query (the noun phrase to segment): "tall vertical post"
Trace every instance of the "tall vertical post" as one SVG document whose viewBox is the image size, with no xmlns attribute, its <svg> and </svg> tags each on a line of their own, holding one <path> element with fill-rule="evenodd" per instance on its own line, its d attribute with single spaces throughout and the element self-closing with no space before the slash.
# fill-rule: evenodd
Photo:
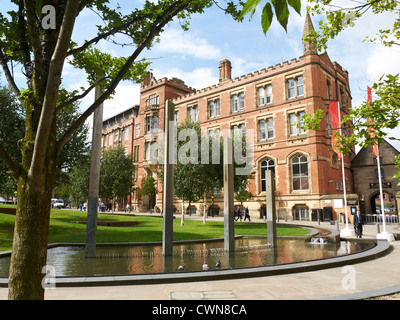
<svg viewBox="0 0 400 320">
<path fill-rule="evenodd" d="M 234 176 L 232 144 L 232 139 L 229 135 L 225 135 L 223 142 L 223 167 L 224 189 L 224 251 L 231 252 L 235 251 L 235 242 L 234 235 L 235 237 L 234 224 Z"/>
<path fill-rule="evenodd" d="M 164 144 L 164 179 L 163 202 L 163 229 L 162 252 L 164 256 L 172 256 L 173 252 L 173 216 L 174 210 L 173 205 L 174 183 L 174 174 L 175 152 L 176 145 L 175 144 L 175 106 L 171 101 L 167 100 L 165 104 L 165 121 Z"/>
<path fill-rule="evenodd" d="M 274 172 L 271 170 L 266 170 L 266 213 L 267 229 L 267 233 L 268 243 L 276 247 L 277 245 L 276 222 L 276 215 L 275 192 L 275 183 Z"/>
<path fill-rule="evenodd" d="M 96 249 L 96 237 L 97 223 L 98 203 L 99 191 L 100 169 L 101 147 L 103 112 L 103 103 L 93 112 L 93 122 L 92 145 L 90 168 L 89 183 L 88 206 L 86 232 L 85 255 L 86 258 L 91 258 L 95 257 Z M 98 85 L 95 90 L 95 101 L 102 95 L 101 89 Z"/>
</svg>

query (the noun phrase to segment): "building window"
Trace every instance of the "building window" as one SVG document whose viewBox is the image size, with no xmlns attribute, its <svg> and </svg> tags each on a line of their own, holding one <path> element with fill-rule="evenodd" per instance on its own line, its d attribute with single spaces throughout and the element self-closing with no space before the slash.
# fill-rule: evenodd
<svg viewBox="0 0 400 320">
<path fill-rule="evenodd" d="M 275 172 L 275 169 L 274 160 L 268 158 L 268 159 L 265 160 L 261 162 L 260 167 L 260 175 L 261 187 L 261 191 L 264 192 L 266 191 L 266 171 L 268 170 L 272 170 L 270 171 Z"/>
<path fill-rule="evenodd" d="M 151 106 L 158 106 L 159 104 L 159 96 L 155 94 L 151 95 L 150 95 L 148 99 L 146 101 L 146 106 L 150 107 Z"/>
<path fill-rule="evenodd" d="M 334 153 L 331 158 L 331 166 L 334 168 L 338 168 L 338 157 L 336 153 Z"/>
<path fill-rule="evenodd" d="M 111 132 L 108 136 L 108 145 L 111 146 L 112 144 L 112 134 Z"/>
<path fill-rule="evenodd" d="M 302 120 L 302 119 L 305 114 L 305 112 L 303 111 L 297 111 L 299 112 L 290 113 L 289 116 L 289 122 L 290 132 L 289 132 L 291 136 L 295 135 L 304 134 L 305 132 L 305 130 L 301 127 L 305 124 L 304 123 Z"/>
<path fill-rule="evenodd" d="M 212 139 L 219 139 L 220 137 L 220 129 L 218 128 L 214 128 L 212 129 L 208 129 L 208 136 Z"/>
<path fill-rule="evenodd" d="M 129 127 L 125 127 L 124 130 L 124 140 L 128 140 L 129 138 Z"/>
<path fill-rule="evenodd" d="M 332 99 L 332 89 L 331 82 L 328 78 L 326 81 L 327 85 L 327 97 L 328 99 Z"/>
<path fill-rule="evenodd" d="M 288 99 L 299 97 L 304 95 L 304 88 L 303 77 L 301 76 L 297 76 L 299 77 L 288 79 L 287 81 Z"/>
<path fill-rule="evenodd" d="M 188 119 L 192 122 L 197 122 L 198 120 L 198 106 L 196 105 L 194 106 L 188 107 Z"/>
<path fill-rule="evenodd" d="M 147 133 L 151 131 L 151 117 L 149 116 L 148 115 L 145 119 L 145 133 Z"/>
<path fill-rule="evenodd" d="M 217 100 L 210 101 L 208 105 L 209 107 L 209 118 L 219 117 L 220 115 L 220 101 L 219 99 L 215 99 Z"/>
<path fill-rule="evenodd" d="M 245 132 L 245 124 L 243 123 L 239 123 L 241 124 L 236 124 L 232 126 L 231 130 L 233 131 L 233 136 L 235 136 L 239 134 L 240 132 L 240 134 L 244 134 Z"/>
<path fill-rule="evenodd" d="M 232 111 L 233 112 L 243 111 L 245 108 L 245 99 L 244 93 L 238 93 L 240 94 L 236 94 L 232 95 L 231 99 Z"/>
<path fill-rule="evenodd" d="M 264 119 L 259 121 L 259 140 L 261 141 L 269 139 L 273 139 L 274 137 L 273 122 L 273 118 L 267 118 L 269 119 Z"/>
<path fill-rule="evenodd" d="M 272 103 L 272 85 L 268 85 L 264 87 L 259 87 L 257 91 L 258 105 L 259 106 L 265 106 L 263 105 Z"/>
<path fill-rule="evenodd" d="M 175 119 L 176 123 L 179 123 L 179 111 L 175 111 Z"/>
<path fill-rule="evenodd" d="M 306 156 L 298 154 L 292 160 L 292 180 L 293 190 L 308 190 L 309 188 L 308 164 L 308 160 Z"/>
<path fill-rule="evenodd" d="M 145 142 L 144 157 L 145 160 L 149 160 L 150 158 L 151 151 L 150 148 L 150 142 Z"/>
<path fill-rule="evenodd" d="M 140 124 L 137 124 L 135 127 L 135 138 L 138 138 L 140 135 Z"/>
<path fill-rule="evenodd" d="M 293 219 L 295 220 L 308 221 L 309 219 L 309 208 L 303 205 L 297 205 L 293 207 L 292 211 Z"/>
<path fill-rule="evenodd" d="M 154 116 L 153 117 L 153 131 L 156 131 L 158 128 L 158 116 L 156 115 Z"/>
<path fill-rule="evenodd" d="M 138 162 L 139 160 L 139 147 L 137 144 L 135 147 L 134 145 L 134 149 L 133 160 L 134 162 Z"/>
</svg>

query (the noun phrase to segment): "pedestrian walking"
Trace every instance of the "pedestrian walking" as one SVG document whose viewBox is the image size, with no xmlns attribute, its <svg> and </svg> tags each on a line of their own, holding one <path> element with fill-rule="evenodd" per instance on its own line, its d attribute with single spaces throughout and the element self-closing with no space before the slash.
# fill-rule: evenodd
<svg viewBox="0 0 400 320">
<path fill-rule="evenodd" d="M 236 217 L 235 221 L 238 221 L 240 218 L 240 221 L 242 221 L 242 217 L 240 207 L 239 205 L 236 210 Z"/>
<path fill-rule="evenodd" d="M 362 216 L 361 215 L 359 209 L 354 217 L 354 227 L 357 238 L 362 238 L 363 228 L 364 221 Z"/>
<path fill-rule="evenodd" d="M 245 222 L 247 218 L 249 221 L 250 222 L 251 222 L 250 218 L 249 211 L 248 207 L 245 208 L 245 214 L 244 212 L 245 217 L 244 215 L 244 220 Z"/>
</svg>

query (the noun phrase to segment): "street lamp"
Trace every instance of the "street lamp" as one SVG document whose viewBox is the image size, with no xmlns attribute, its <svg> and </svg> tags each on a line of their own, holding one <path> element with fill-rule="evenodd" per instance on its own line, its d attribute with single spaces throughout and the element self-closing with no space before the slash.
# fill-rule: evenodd
<svg viewBox="0 0 400 320">
<path fill-rule="evenodd" d="M 388 137 L 388 139 L 393 140 L 395 140 L 400 141 L 400 139 L 393 137 Z"/>
</svg>

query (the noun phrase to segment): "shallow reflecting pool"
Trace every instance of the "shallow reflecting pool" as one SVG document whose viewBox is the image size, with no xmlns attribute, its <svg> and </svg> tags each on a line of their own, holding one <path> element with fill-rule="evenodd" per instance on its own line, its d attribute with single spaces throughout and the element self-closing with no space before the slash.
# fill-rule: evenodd
<svg viewBox="0 0 400 320">
<path fill-rule="evenodd" d="M 243 268 L 300 262 L 327 258 L 359 252 L 374 247 L 374 242 L 343 241 L 337 244 L 317 244 L 307 243 L 300 239 L 278 239 L 278 245 L 275 249 L 268 246 L 266 238 L 244 238 L 236 240 L 236 250 L 234 254 L 226 254 L 223 249 L 223 241 L 191 244 L 174 245 L 174 252 L 172 257 L 163 258 L 161 246 L 144 245 L 140 246 L 115 245 L 111 246 L 97 246 L 96 252 L 97 258 L 84 259 L 84 247 L 76 246 L 65 246 L 48 249 L 48 265 L 52 265 L 56 271 L 56 276 L 112 275 L 131 274 L 141 274 L 175 272 L 183 272 L 176 269 L 182 264 L 185 271 L 202 271 L 204 262 L 208 264 L 210 270 L 217 270 L 216 264 L 218 260 L 222 263 L 220 269 Z M 8 273 L 10 258 L 0 258 L 0 277 L 7 277 Z"/>
</svg>

